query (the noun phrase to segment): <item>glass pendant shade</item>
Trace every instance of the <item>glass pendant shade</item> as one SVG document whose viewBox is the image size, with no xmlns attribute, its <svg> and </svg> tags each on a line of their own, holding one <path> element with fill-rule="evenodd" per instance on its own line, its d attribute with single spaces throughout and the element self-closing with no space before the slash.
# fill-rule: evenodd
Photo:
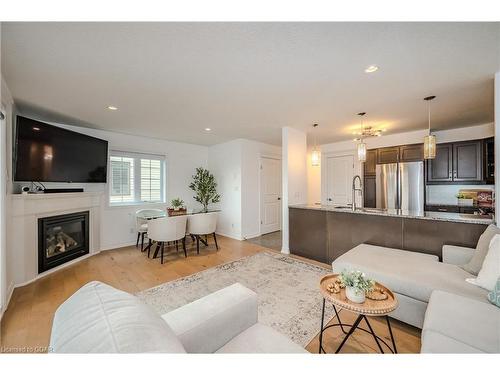
<svg viewBox="0 0 500 375">
<path fill-rule="evenodd" d="M 430 135 L 424 137 L 424 159 L 434 159 L 436 156 L 436 137 L 433 135 L 428 134 Z"/>
<path fill-rule="evenodd" d="M 366 154 L 367 152 L 366 145 L 364 142 L 360 142 L 357 146 L 357 150 L 358 160 L 361 162 L 365 162 L 366 160 Z"/>
<path fill-rule="evenodd" d="M 316 150 L 318 149 L 313 149 L 312 153 L 311 154 L 311 162 L 312 166 L 319 166 L 320 164 L 320 151 Z"/>
</svg>

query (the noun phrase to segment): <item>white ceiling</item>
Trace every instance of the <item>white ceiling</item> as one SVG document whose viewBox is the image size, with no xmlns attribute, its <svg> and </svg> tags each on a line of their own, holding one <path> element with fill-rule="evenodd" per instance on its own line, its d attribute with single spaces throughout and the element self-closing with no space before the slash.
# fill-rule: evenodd
<svg viewBox="0 0 500 375">
<path fill-rule="evenodd" d="M 274 144 L 281 143 L 281 127 L 288 126 L 310 131 L 312 122 L 320 123 L 316 133 L 318 144 L 350 139 L 353 127 L 359 125 L 356 112 L 367 111 L 367 124 L 386 127 L 390 133 L 426 128 L 426 107 L 422 98 L 432 94 L 438 97 L 433 103 L 433 129 L 448 129 L 493 121 L 493 76 L 500 68 L 500 23 L 2 23 L 2 72 L 21 111 L 42 114 L 47 120 L 68 122 L 108 130 L 208 145 L 236 138 L 247 138 Z M 363 70 L 372 63 L 381 67 L 376 73 L 366 74 Z M 118 106 L 118 111 L 107 110 L 108 105 Z M 211 134 L 204 131 L 205 127 L 213 128 Z"/>
</svg>

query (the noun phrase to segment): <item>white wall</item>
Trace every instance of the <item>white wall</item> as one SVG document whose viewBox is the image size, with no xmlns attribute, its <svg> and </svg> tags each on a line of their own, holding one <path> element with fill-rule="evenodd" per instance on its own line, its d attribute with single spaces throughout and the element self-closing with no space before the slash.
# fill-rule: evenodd
<svg viewBox="0 0 500 375">
<path fill-rule="evenodd" d="M 495 211 L 498 217 L 500 206 L 500 184 L 497 184 L 496 181 L 500 175 L 500 110 L 500 71 L 495 74 L 494 93 L 494 115 L 495 123 L 494 127 L 495 137 L 495 195 Z M 497 221 L 497 226 L 500 226 L 498 219 Z"/>
<path fill-rule="evenodd" d="M 288 205 L 301 204 L 307 203 L 307 168 L 306 164 L 307 158 L 307 147 L 306 134 L 298 130 L 287 127 L 282 128 L 282 191 L 283 195 L 282 218 L 282 253 L 289 253 L 289 212 Z"/>
<path fill-rule="evenodd" d="M 261 156 L 281 158 L 281 151 L 280 147 L 243 139 L 239 139 L 209 147 L 209 168 L 218 181 L 222 201 L 217 205 L 221 210 L 219 216 L 218 233 L 234 238 L 241 239 L 251 238 L 260 235 L 260 160 Z"/>
<path fill-rule="evenodd" d="M 242 238 L 252 238 L 260 235 L 260 173 L 261 157 L 268 157 L 281 159 L 281 147 L 261 143 L 243 139 L 245 140 L 241 140 L 242 152 L 242 184 L 241 188 L 242 192 Z"/>
<path fill-rule="evenodd" d="M 0 105 L 5 116 L 4 126 L 0 130 L 1 134 L 0 155 L 1 164 L 0 177 L 0 197 L 1 201 L 0 222 L 0 318 L 6 308 L 14 286 L 14 277 L 12 269 L 7 266 L 12 260 L 12 253 L 7 250 L 7 233 L 9 233 L 11 228 L 10 216 L 11 208 L 11 201 L 7 199 L 7 195 L 11 190 L 10 178 L 8 166 L 11 161 L 11 153 L 10 130 L 12 121 L 13 105 L 12 97 L 4 80 L 0 75 L 1 84 L 0 89 Z"/>
<path fill-rule="evenodd" d="M 438 143 L 461 141 L 465 140 L 486 138 L 494 136 L 495 128 L 493 123 L 474 126 L 433 132 L 436 136 Z M 365 139 L 368 149 L 383 147 L 388 147 L 406 144 L 423 143 L 423 137 L 427 134 L 427 130 L 420 130 L 416 131 L 381 136 Z M 346 152 L 356 153 L 356 143 L 351 140 L 327 144 L 321 146 L 322 161 L 325 155 Z M 314 197 L 321 196 L 321 175 L 308 172 L 308 179 L 309 197 Z M 361 164 L 355 159 L 355 170 L 362 171 Z M 439 187 L 432 191 L 438 195 L 444 193 L 439 191 Z M 308 169 L 312 169 L 308 163 Z"/>
<path fill-rule="evenodd" d="M 209 147 L 208 154 L 208 168 L 214 175 L 218 184 L 218 191 L 221 196 L 221 201 L 214 206 L 222 210 L 219 214 L 217 232 L 226 236 L 238 239 L 242 239 L 241 220 L 241 139 L 228 142 Z"/>
</svg>

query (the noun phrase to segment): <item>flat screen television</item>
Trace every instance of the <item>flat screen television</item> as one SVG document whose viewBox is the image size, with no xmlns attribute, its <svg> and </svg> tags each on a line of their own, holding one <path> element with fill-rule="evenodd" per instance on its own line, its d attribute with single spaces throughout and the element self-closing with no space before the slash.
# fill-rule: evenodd
<svg viewBox="0 0 500 375">
<path fill-rule="evenodd" d="M 14 166 L 14 181 L 60 182 L 105 183 L 107 174 L 108 145 L 107 141 L 79 133 L 21 116 L 17 116 L 17 121 L 15 141 Z"/>
</svg>

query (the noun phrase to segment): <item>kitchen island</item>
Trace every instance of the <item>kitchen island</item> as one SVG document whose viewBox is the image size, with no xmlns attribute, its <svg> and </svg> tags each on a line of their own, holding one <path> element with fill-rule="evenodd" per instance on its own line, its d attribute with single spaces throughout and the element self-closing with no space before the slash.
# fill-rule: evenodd
<svg viewBox="0 0 500 375">
<path fill-rule="evenodd" d="M 349 208 L 324 205 L 291 205 L 289 209 L 289 247 L 291 253 L 326 263 L 330 263 L 335 259 L 359 244 L 363 243 L 437 255 L 441 258 L 442 254 L 442 245 L 447 244 L 475 248 L 478 238 L 489 224 L 494 223 L 492 218 L 469 214 L 434 212 L 415 212 L 389 209 L 385 210 L 369 208 L 353 210 Z"/>
</svg>

